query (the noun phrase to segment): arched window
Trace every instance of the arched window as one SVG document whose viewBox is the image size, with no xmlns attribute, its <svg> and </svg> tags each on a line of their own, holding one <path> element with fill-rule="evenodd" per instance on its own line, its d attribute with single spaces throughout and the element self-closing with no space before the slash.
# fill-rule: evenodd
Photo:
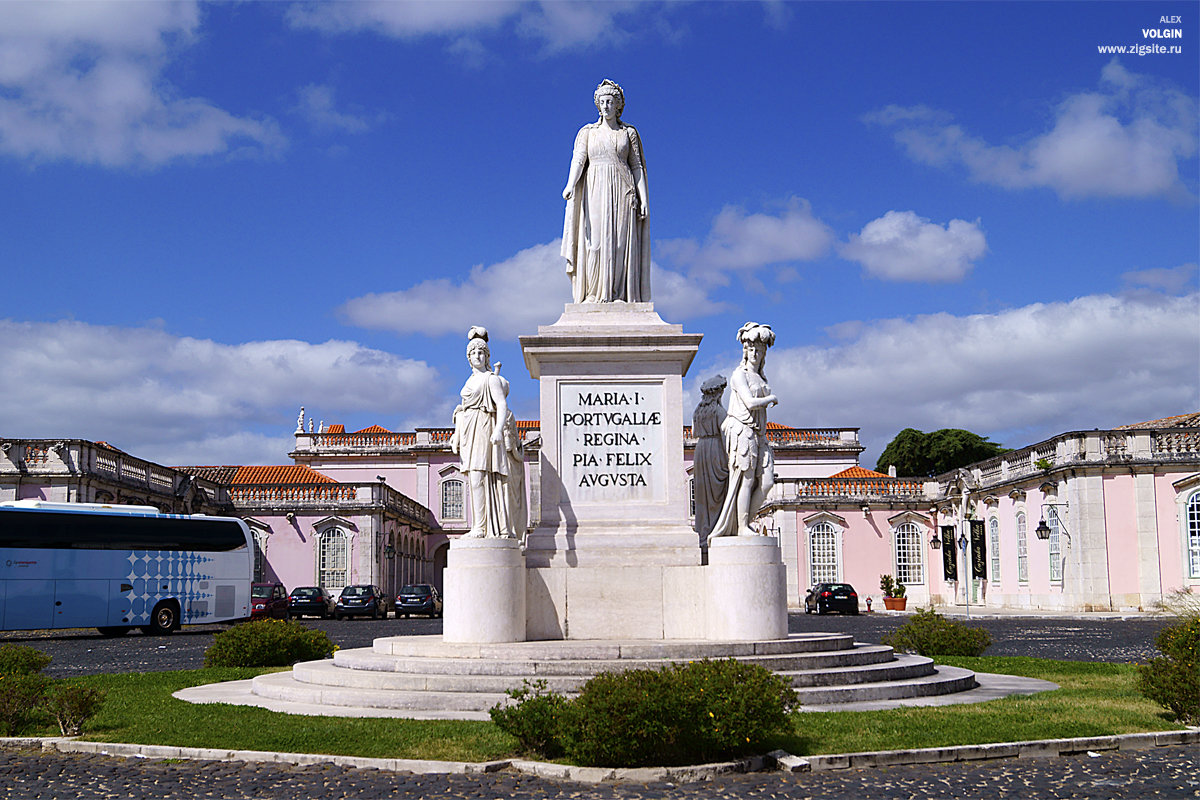
<svg viewBox="0 0 1200 800">
<path fill-rule="evenodd" d="M 840 555 L 838 546 L 837 533 L 832 524 L 822 521 L 809 527 L 809 544 L 811 585 L 826 582 L 840 582 Z"/>
<path fill-rule="evenodd" d="M 924 571 L 921 534 L 918 525 L 912 522 L 905 522 L 895 526 L 894 531 L 896 570 L 896 578 L 899 583 L 906 584 L 924 584 Z"/>
<path fill-rule="evenodd" d="M 465 518 L 464 501 L 464 485 L 462 480 L 456 478 L 443 481 L 441 485 L 441 520 L 461 520 Z"/>
<path fill-rule="evenodd" d="M 348 582 L 348 540 L 344 532 L 337 528 L 332 528 L 321 534 L 318 545 L 318 570 L 317 579 L 318 585 L 327 588 L 339 588 L 345 586 Z"/>
<path fill-rule="evenodd" d="M 1056 508 L 1050 507 L 1045 510 L 1045 520 L 1050 530 L 1049 541 L 1049 580 L 1053 583 L 1061 583 L 1063 579 L 1063 564 L 1061 544 L 1061 528 Z"/>
<path fill-rule="evenodd" d="M 256 530 L 253 532 L 254 546 L 254 582 L 265 582 L 265 550 L 267 539 L 266 532 Z"/>
<path fill-rule="evenodd" d="M 1200 578 L 1200 491 L 1192 494 L 1187 504 L 1186 518 L 1188 555 L 1189 577 L 1194 578 Z"/>
<path fill-rule="evenodd" d="M 1000 534 L 998 518 L 994 516 L 989 519 L 990 581 L 997 584 L 1001 582 Z"/>
<path fill-rule="evenodd" d="M 1022 511 L 1016 515 L 1017 539 L 1018 569 L 1018 579 L 1020 583 L 1028 583 L 1028 560 L 1026 516 Z"/>
</svg>

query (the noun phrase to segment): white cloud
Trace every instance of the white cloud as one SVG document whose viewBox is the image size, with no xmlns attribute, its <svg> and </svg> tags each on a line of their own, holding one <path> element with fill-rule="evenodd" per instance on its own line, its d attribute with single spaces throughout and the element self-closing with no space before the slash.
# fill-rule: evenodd
<svg viewBox="0 0 1200 800">
<path fill-rule="evenodd" d="M 1153 268 L 1141 270 L 1129 271 L 1122 274 L 1121 279 L 1132 286 L 1159 290 L 1172 294 L 1177 294 L 1183 291 L 1193 281 L 1193 277 L 1197 271 L 1197 263 L 1188 263 L 1172 268 Z"/>
<path fill-rule="evenodd" d="M 349 300 L 338 309 L 339 315 L 349 323 L 366 328 L 430 335 L 463 334 L 471 324 L 484 325 L 494 336 L 509 337 L 531 333 L 540 325 L 557 319 L 571 299 L 570 283 L 560 251 L 561 240 L 526 248 L 500 263 L 473 266 L 460 282 L 445 278 L 427 280 L 405 289 L 384 293 L 372 293 Z M 709 299 L 704 291 L 678 274 L 653 264 L 652 293 L 657 310 L 676 318 L 691 318 L 717 312 L 722 307 Z"/>
<path fill-rule="evenodd" d="M 833 240 L 833 234 L 825 223 L 814 217 L 808 201 L 792 197 L 779 215 L 760 213 L 748 214 L 741 208 L 726 206 L 715 218 L 707 238 L 702 244 L 693 239 L 668 239 L 656 243 L 658 253 L 663 260 L 676 268 L 721 284 L 729 281 L 726 273 L 739 270 L 753 270 L 767 265 L 819 258 L 827 252 Z"/>
<path fill-rule="evenodd" d="M 236 116 L 200 98 L 180 97 L 161 75 L 174 52 L 194 39 L 201 17 L 195 2 L 144 3 L 98 2 L 0 2 L 0 152 L 34 161 L 68 160 L 109 166 L 156 166 L 177 158 L 213 155 L 240 149 L 273 150 L 281 147 L 284 141 L 273 122 Z"/>
<path fill-rule="evenodd" d="M 774 421 L 803 426 L 862 426 L 865 465 L 872 466 L 886 443 L 905 426 L 926 430 L 950 427 L 969 429 L 1012 447 L 1024 446 L 1061 432 L 1119 425 L 1195 410 L 1200 391 L 1196 360 L 1200 347 L 1200 294 L 1178 297 L 1144 293 L 1127 297 L 1092 295 L 1066 302 L 1035 304 L 992 314 L 956 316 L 947 313 L 855 324 L 840 332 L 848 337 L 830 345 L 772 349 L 767 365 L 771 386 L 782 402 L 770 415 Z"/>
<path fill-rule="evenodd" d="M 844 258 L 862 263 L 869 275 L 887 280 L 900 281 L 948 282 L 961 281 L 971 269 L 973 262 L 982 257 L 987 249 L 986 238 L 978 223 L 955 219 L 943 227 L 910 211 L 888 211 L 884 216 L 866 224 L 860 234 L 851 234 L 847 243 L 839 245 L 839 253 Z"/>
<path fill-rule="evenodd" d="M 1162 86 L 1150 77 L 1129 72 L 1115 59 L 1102 69 L 1099 90 L 1071 95 L 1058 104 L 1051 129 L 1016 146 L 993 145 L 950 122 L 943 115 L 924 107 L 888 107 L 866 118 L 893 128 L 895 137 L 915 160 L 937 166 L 962 164 L 973 180 L 1009 188 L 1047 187 L 1068 198 L 1095 196 L 1123 197 L 1182 196 L 1188 192 L 1180 178 L 1179 162 L 1192 158 L 1197 152 L 1197 100 L 1172 87 Z"/>
<path fill-rule="evenodd" d="M 230 463 L 238 453 L 260 459 L 282 438 L 256 430 L 258 426 L 279 435 L 290 431 L 300 404 L 317 402 L 346 414 L 374 412 L 391 419 L 428 412 L 439 392 L 437 372 L 430 365 L 341 340 L 315 344 L 293 340 L 258 341 L 232 345 L 173 335 L 158 329 L 107 327 L 76 322 L 26 323 L 0 319 L 0 373 L 21 390 L 0 395 L 0 415 L 6 436 L 71 437 L 105 440 L 129 452 L 166 463 Z M 287 447 L 275 449 L 270 461 L 286 460 Z"/>
<path fill-rule="evenodd" d="M 396 38 L 441 37 L 448 39 L 451 51 L 461 53 L 474 63 L 481 61 L 483 47 L 476 37 L 503 30 L 542 44 L 547 52 L 601 43 L 607 47 L 633 34 L 617 24 L 621 17 L 635 13 L 644 14 L 647 4 L 627 1 L 597 2 L 532 2 L 457 0 L 359 0 L 355 2 L 309 2 L 293 5 L 285 17 L 295 27 L 314 29 L 333 34 L 369 31 Z"/>
<path fill-rule="evenodd" d="M 299 89 L 297 111 L 311 122 L 318 129 L 351 133 L 364 133 L 375 123 L 384 118 L 385 114 L 368 115 L 348 113 L 337 109 L 332 86 L 311 84 Z"/>
</svg>

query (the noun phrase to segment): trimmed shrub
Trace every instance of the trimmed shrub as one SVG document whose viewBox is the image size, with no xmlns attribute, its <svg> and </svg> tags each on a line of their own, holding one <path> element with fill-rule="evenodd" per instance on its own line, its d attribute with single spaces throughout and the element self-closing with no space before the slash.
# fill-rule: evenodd
<svg viewBox="0 0 1200 800">
<path fill-rule="evenodd" d="M 546 680 L 538 680 L 532 683 L 523 680 L 522 688 L 506 692 L 516 702 L 506 707 L 494 706 L 489 711 L 492 720 L 499 728 L 517 739 L 524 753 L 547 758 L 555 758 L 563 754 L 561 727 L 568 703 L 564 696 L 548 691 Z"/>
<path fill-rule="evenodd" d="M 21 645 L 5 644 L 0 646 L 0 675 L 27 674 L 40 673 L 52 660 L 51 656 L 34 648 Z"/>
<path fill-rule="evenodd" d="M 205 652 L 205 667 L 261 667 L 288 666 L 300 661 L 321 659 L 329 656 L 336 648 L 323 631 L 309 629 L 294 621 L 267 619 L 236 625 L 215 635 L 213 643 Z"/>
<path fill-rule="evenodd" d="M 585 684 L 579 696 L 569 704 L 562 726 L 563 749 L 575 763 L 600 766 L 631 766 L 700 763 L 752 751 L 768 736 L 785 731 L 789 723 L 788 713 L 796 702 L 796 695 L 787 680 L 763 668 L 732 660 L 702 661 L 655 670 L 641 670 L 600 674 Z"/>
<path fill-rule="evenodd" d="M 36 672 L 18 673 L 0 674 L 0 735 L 11 736 L 19 734 L 27 727 L 42 722 L 41 704 L 51 680 Z"/>
<path fill-rule="evenodd" d="M 60 683 L 52 689 L 46 697 L 43 705 L 46 710 L 56 721 L 62 734 L 66 736 L 79 735 L 82 731 L 82 726 L 99 711 L 106 695 L 105 691 L 87 687 Z"/>
<path fill-rule="evenodd" d="M 1164 628 L 1156 638 L 1156 645 L 1165 655 L 1138 667 L 1138 688 L 1143 695 L 1171 711 L 1175 719 L 1188 724 L 1200 724 L 1200 613 L 1182 619 L 1178 624 Z"/>
<path fill-rule="evenodd" d="M 882 642 L 900 652 L 913 652 L 925 656 L 945 655 L 952 656 L 980 656 L 992 641 L 990 635 L 984 630 L 946 619 L 931 608 L 919 610 L 897 630 L 882 637 Z"/>
</svg>

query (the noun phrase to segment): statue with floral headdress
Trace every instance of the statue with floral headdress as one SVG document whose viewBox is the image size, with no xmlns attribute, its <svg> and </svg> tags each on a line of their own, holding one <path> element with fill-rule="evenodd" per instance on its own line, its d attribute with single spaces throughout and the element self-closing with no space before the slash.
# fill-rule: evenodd
<svg viewBox="0 0 1200 800">
<path fill-rule="evenodd" d="M 720 513 L 709 535 L 709 540 L 723 536 L 743 536 L 760 535 L 750 524 L 760 509 L 775 480 L 773 451 L 766 435 L 767 426 L 766 409 L 778 403 L 778 399 L 770 390 L 764 370 L 766 350 L 774 343 L 775 335 L 770 326 L 749 321 L 739 329 L 737 337 L 743 348 L 742 361 L 729 378 L 730 396 L 728 410 L 722 429 L 729 471 L 727 489 Z"/>
<path fill-rule="evenodd" d="M 648 195 L 645 162 L 638 130 L 620 119 L 626 101 L 621 86 L 606 78 L 595 90 L 594 100 L 600 119 L 581 128 L 576 136 L 569 174 L 562 196 L 567 201 L 561 250 L 572 285 L 574 303 L 650 302 L 650 245 L 648 233 Z"/>
<path fill-rule="evenodd" d="M 527 505 L 525 500 L 523 451 L 514 416 L 507 406 L 509 382 L 499 375 L 500 363 L 491 367 L 487 330 L 475 325 L 468 333 L 467 358 L 473 371 L 460 392 L 461 402 L 454 411 L 450 447 L 452 452 L 459 455 L 461 467 L 469 482 L 472 527 L 463 538 L 518 538 L 524 534 L 527 522 Z"/>
</svg>

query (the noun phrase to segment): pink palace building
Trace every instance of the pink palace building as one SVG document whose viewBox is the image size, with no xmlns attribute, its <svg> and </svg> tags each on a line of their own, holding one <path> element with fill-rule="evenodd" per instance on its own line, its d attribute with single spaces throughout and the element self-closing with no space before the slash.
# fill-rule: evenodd
<svg viewBox="0 0 1200 800">
<path fill-rule="evenodd" d="M 934 478 L 904 478 L 873 472 L 857 464 L 862 449 L 856 428 L 800 429 L 771 424 L 768 434 L 776 450 L 777 481 L 759 522 L 769 534 L 779 537 L 787 566 L 789 604 L 799 606 L 808 587 L 823 581 L 849 582 L 880 609 L 879 578 L 888 573 L 906 586 L 910 607 L 923 605 L 1084 611 L 1152 609 L 1169 591 L 1200 590 L 1200 412 L 1106 430 L 1070 432 Z M 349 433 L 340 424 L 317 430 L 296 429 L 291 465 L 167 467 L 137 458 L 101 441 L 0 438 L 0 501 L 33 498 L 55 501 L 149 504 L 169 512 L 237 515 L 256 533 L 258 576 L 287 586 L 322 585 L 336 593 L 346 584 L 375 583 L 394 593 L 405 583 L 440 583 L 449 542 L 471 527 L 464 478 L 448 445 L 449 427 L 398 432 L 375 426 Z M 527 486 L 537 492 L 540 437 L 537 422 L 523 422 Z M 685 464 L 690 475 L 694 440 L 685 429 Z M 539 498 L 531 495 L 529 507 L 535 516 Z"/>
</svg>

